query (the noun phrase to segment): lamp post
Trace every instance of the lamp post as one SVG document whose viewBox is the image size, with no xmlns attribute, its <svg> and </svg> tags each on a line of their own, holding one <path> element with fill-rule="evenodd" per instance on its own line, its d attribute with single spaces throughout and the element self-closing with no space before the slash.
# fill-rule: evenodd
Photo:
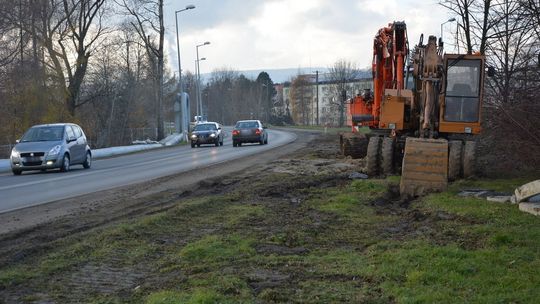
<svg viewBox="0 0 540 304">
<path fill-rule="evenodd" d="M 206 60 L 205 56 L 204 58 L 196 59 L 195 62 L 195 71 L 197 79 L 196 84 L 196 94 L 197 102 L 196 106 L 197 106 L 196 110 L 197 114 L 197 122 L 199 119 L 200 115 L 202 119 L 202 102 L 200 102 L 201 97 L 200 92 L 200 83 L 199 66 L 199 62 L 202 61 Z M 199 108 L 200 105 L 200 110 Z"/>
<path fill-rule="evenodd" d="M 319 72 L 320 71 L 316 70 L 316 114 L 317 112 L 316 119 L 316 125 L 319 125 Z"/>
<path fill-rule="evenodd" d="M 182 73 L 180 55 L 179 41 L 178 18 L 178 13 L 195 8 L 195 5 L 188 5 L 183 9 L 175 11 L 176 33 L 177 50 L 178 70 L 178 98 L 175 102 L 174 107 L 175 116 L 176 132 L 179 133 L 185 131 L 182 129 L 187 128 L 187 121 L 189 121 L 189 105 L 182 105 L 183 90 L 182 81 Z"/>
<path fill-rule="evenodd" d="M 456 21 L 456 19 L 455 18 L 451 18 L 447 20 L 448 21 L 442 23 L 440 27 L 441 27 L 440 36 L 440 40 L 442 43 L 443 39 L 443 25 L 447 23 Z"/>
<path fill-rule="evenodd" d="M 196 51 L 197 61 L 196 59 L 197 67 L 197 88 L 198 100 L 198 104 L 197 115 L 199 115 L 199 113 L 202 117 L 202 104 L 201 99 L 200 82 L 200 78 L 199 55 L 198 48 L 202 46 L 208 45 L 211 43 L 207 41 L 201 44 L 197 45 L 196 46 Z"/>
<path fill-rule="evenodd" d="M 193 5 L 188 5 L 183 9 L 175 11 L 176 31 L 177 52 L 178 65 L 179 73 L 179 84 L 178 82 L 180 94 L 183 90 L 182 85 L 181 75 L 182 73 L 180 57 L 179 38 L 178 23 L 178 13 L 195 8 L 195 6 Z"/>
</svg>

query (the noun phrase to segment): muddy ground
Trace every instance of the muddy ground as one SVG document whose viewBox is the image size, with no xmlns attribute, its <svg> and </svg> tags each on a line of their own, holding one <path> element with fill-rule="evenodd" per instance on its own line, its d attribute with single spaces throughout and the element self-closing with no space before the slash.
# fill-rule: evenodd
<svg viewBox="0 0 540 304">
<path fill-rule="evenodd" d="M 182 219 L 187 226 L 177 227 L 174 235 L 151 236 L 154 246 L 183 246 L 208 234 L 241 234 L 247 230 L 262 240 L 253 246 L 257 254 L 267 256 L 303 256 L 309 253 L 333 247 L 361 252 L 372 242 L 361 238 L 371 238 L 363 230 L 356 237 L 337 235 L 329 241 L 326 234 L 351 229 L 336 215 L 318 210 L 304 204 L 308 200 L 316 200 L 319 194 L 322 198 L 324 189 L 338 189 L 351 183 L 349 175 L 354 172 L 362 172 L 364 161 L 340 157 L 337 135 L 302 133 L 294 147 L 285 147 L 268 153 L 266 162 L 254 159 L 243 162 L 245 169 L 212 167 L 205 172 L 192 172 L 188 179 L 185 174 L 165 178 L 148 183 L 126 187 L 13 213 L 4 219 L 9 227 L 0 236 L 0 269 L 25 264 L 32 265 L 32 261 L 41 259 L 69 241 L 77 242 L 103 230 L 176 208 L 185 202 L 203 197 L 228 197 L 225 201 L 213 202 L 211 211 L 196 211 Z M 191 273 L 156 273 L 155 265 L 142 263 L 131 265 L 121 258 L 126 254 L 122 252 L 107 257 L 106 262 L 79 262 L 51 273 L 50 278 L 34 277 L 16 282 L 4 282 L 0 287 L 0 302 L 13 303 L 46 303 L 85 302 L 90 298 L 111 297 L 121 302 L 141 301 L 145 298 L 136 292 L 143 289 L 145 295 L 164 286 L 170 286 L 174 280 L 186 281 Z M 249 284 L 250 294 L 258 302 L 304 301 L 312 296 L 308 287 L 304 292 L 298 284 L 310 277 L 302 265 L 288 265 L 277 263 L 260 268 L 250 265 L 230 265 L 222 271 L 241 275 Z M 408 209 L 410 203 L 398 200 L 391 186 L 384 195 L 372 198 L 368 204 L 379 215 L 400 217 L 387 225 L 364 226 L 375 237 L 400 239 L 419 234 L 432 236 L 438 232 L 433 227 L 438 220 L 452 220 L 454 216 L 442 213 L 426 214 Z M 343 282 L 352 288 L 369 289 L 360 299 L 345 293 L 329 299 L 333 301 L 392 302 L 393 299 L 381 294 L 376 282 L 347 275 L 334 274 L 310 279 L 332 282 Z M 257 207 L 266 210 L 264 216 L 248 218 L 232 228 L 220 222 L 228 211 L 228 201 L 232 205 Z M 442 243 L 454 239 L 454 235 L 439 235 L 434 239 Z M 200 181 L 193 184 L 195 175 Z M 40 224 L 32 226 L 32 219 Z"/>
</svg>

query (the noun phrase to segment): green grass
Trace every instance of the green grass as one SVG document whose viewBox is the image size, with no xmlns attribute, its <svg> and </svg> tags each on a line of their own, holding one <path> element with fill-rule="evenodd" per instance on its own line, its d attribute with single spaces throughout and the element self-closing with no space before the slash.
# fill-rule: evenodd
<svg viewBox="0 0 540 304">
<path fill-rule="evenodd" d="M 219 294 L 212 290 L 201 289 L 197 289 L 190 292 L 163 291 L 154 293 L 147 297 L 146 303 L 151 304 L 170 304 L 183 303 L 190 304 L 233 303 L 232 299 L 228 300 L 223 296 Z"/>
<path fill-rule="evenodd" d="M 185 263 L 192 265 L 197 264 L 201 264 L 205 265 L 222 262 L 222 261 L 243 259 L 253 255 L 254 251 L 250 244 L 254 243 L 250 240 L 244 239 L 239 236 L 229 236 L 225 238 L 218 236 L 212 235 L 187 245 L 180 251 L 180 255 Z"/>
<path fill-rule="evenodd" d="M 456 220 L 439 223 L 436 227 L 438 232 L 451 230 L 457 237 L 440 245 L 441 239 L 412 238 L 405 242 L 390 241 L 378 244 L 370 248 L 370 274 L 382 281 L 383 289 L 394 296 L 400 303 L 451 303 L 460 302 L 483 303 L 533 303 L 540 297 L 540 291 L 536 287 L 540 282 L 540 276 L 536 270 L 540 262 L 540 228 L 538 218 L 518 211 L 516 205 L 494 203 L 480 198 L 463 198 L 456 195 L 459 189 L 468 188 L 482 188 L 500 191 L 508 191 L 518 185 L 523 184 L 522 180 L 493 181 L 484 180 L 480 181 L 463 181 L 452 185 L 449 192 L 430 195 L 415 203 L 415 207 L 428 214 L 442 211 L 459 216 Z"/>
<path fill-rule="evenodd" d="M 180 201 L 174 209 L 57 241 L 50 249 L 33 258 L 0 270 L 0 290 L 38 290 L 37 294 L 25 294 L 20 300 L 51 299 L 60 302 L 72 302 L 82 298 L 91 303 L 245 303 L 278 302 L 331 303 L 339 302 L 398 303 L 535 303 L 540 296 L 540 241 L 539 218 L 518 211 L 517 206 L 490 202 L 483 199 L 458 197 L 456 193 L 465 188 L 483 188 L 501 191 L 510 191 L 525 180 L 467 180 L 452 184 L 447 192 L 432 194 L 416 201 L 407 208 L 386 200 L 389 185 L 395 188 L 400 177 L 390 177 L 384 180 L 360 180 L 333 187 L 316 187 L 321 177 L 292 178 L 276 173 L 250 182 L 251 189 L 241 188 L 227 194 Z M 111 265 L 145 272 L 140 288 L 125 290 L 116 294 L 78 294 L 68 286 L 78 268 L 89 263 L 96 265 Z M 285 185 L 289 196 L 301 198 L 299 203 L 291 204 L 289 197 L 259 196 L 264 190 Z M 383 200 L 380 206 L 372 203 Z"/>
</svg>

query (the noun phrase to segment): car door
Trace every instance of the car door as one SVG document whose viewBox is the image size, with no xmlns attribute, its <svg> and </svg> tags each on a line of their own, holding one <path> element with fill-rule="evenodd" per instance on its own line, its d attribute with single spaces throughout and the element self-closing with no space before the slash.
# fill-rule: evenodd
<svg viewBox="0 0 540 304">
<path fill-rule="evenodd" d="M 83 135 L 82 131 L 79 126 L 74 125 L 70 126 L 72 127 L 74 133 L 77 140 L 76 150 L 78 162 L 82 162 L 85 160 L 86 156 L 85 151 L 86 153 L 86 140 L 84 136 Z"/>
<path fill-rule="evenodd" d="M 80 132 L 77 132 L 76 128 L 73 126 L 67 126 L 67 130 L 71 129 L 71 136 L 69 132 L 68 134 L 68 138 L 72 138 L 74 140 L 69 144 L 72 144 L 71 148 L 70 146 L 71 152 L 71 162 L 74 163 L 78 163 L 82 162 L 84 146 L 82 146 L 82 140 Z"/>
<path fill-rule="evenodd" d="M 75 163 L 77 160 L 77 154 L 76 149 L 77 151 L 77 145 L 75 135 L 71 126 L 67 125 L 65 127 L 65 139 L 66 151 L 68 151 L 70 156 L 70 163 Z"/>
</svg>

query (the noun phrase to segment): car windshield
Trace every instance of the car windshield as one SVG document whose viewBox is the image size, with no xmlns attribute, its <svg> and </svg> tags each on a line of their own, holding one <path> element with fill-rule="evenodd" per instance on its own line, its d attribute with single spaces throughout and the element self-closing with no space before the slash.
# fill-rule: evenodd
<svg viewBox="0 0 540 304">
<path fill-rule="evenodd" d="M 64 132 L 64 126 L 48 126 L 46 127 L 33 127 L 27 131 L 21 139 L 21 142 L 27 142 L 48 141 L 58 141 L 62 140 Z"/>
<path fill-rule="evenodd" d="M 199 124 L 194 127 L 194 131 L 212 131 L 217 130 L 216 126 L 213 124 Z"/>
<path fill-rule="evenodd" d="M 255 121 L 247 121 L 243 122 L 239 122 L 236 124 L 236 128 L 242 129 L 251 128 L 257 128 L 259 127 L 257 122 Z"/>
</svg>

